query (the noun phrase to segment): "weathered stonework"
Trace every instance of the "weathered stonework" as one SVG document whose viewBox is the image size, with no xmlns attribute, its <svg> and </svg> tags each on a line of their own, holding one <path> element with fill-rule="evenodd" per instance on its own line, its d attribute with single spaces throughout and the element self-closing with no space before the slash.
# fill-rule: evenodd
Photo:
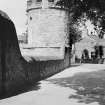
<svg viewBox="0 0 105 105">
<path fill-rule="evenodd" d="M 68 30 L 68 11 L 67 11 L 64 9 L 57 8 L 54 3 L 55 2 L 48 2 L 48 0 L 42 0 L 42 2 L 36 2 L 36 0 L 30 0 L 30 4 L 28 1 L 27 11 L 28 21 L 28 45 L 32 48 L 36 48 L 33 51 L 33 57 L 34 55 L 37 59 L 38 56 L 40 60 L 41 55 L 43 58 L 43 56 L 47 58 L 47 59 L 51 58 L 52 60 L 56 58 L 57 59 L 64 59 L 65 49 L 66 45 L 67 47 L 69 33 Z M 30 56 L 27 49 L 26 53 L 23 54 L 26 55 Z"/>
</svg>

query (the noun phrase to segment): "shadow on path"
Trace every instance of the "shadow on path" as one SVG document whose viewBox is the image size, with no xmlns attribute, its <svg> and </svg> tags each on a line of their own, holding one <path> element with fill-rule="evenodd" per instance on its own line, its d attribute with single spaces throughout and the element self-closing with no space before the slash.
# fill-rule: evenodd
<svg viewBox="0 0 105 105">
<path fill-rule="evenodd" d="M 72 77 L 64 78 L 55 79 L 47 80 L 54 84 L 58 85 L 62 87 L 65 87 L 76 90 L 77 91 L 73 94 L 69 94 L 71 95 L 67 98 L 72 99 L 76 99 L 80 105 L 80 103 L 90 104 L 96 102 L 100 103 L 98 104 L 101 105 L 105 105 L 105 71 L 103 70 L 99 71 L 98 71 L 87 73 L 80 73 L 76 74 Z"/>
</svg>

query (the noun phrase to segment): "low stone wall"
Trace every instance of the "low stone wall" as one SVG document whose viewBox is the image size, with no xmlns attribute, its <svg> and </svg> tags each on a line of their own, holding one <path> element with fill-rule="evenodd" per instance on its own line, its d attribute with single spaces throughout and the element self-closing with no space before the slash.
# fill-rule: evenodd
<svg viewBox="0 0 105 105">
<path fill-rule="evenodd" d="M 66 52 L 64 60 L 58 60 L 42 61 L 37 61 L 33 60 L 33 61 L 29 63 L 25 61 L 24 60 L 21 56 L 17 53 L 15 53 L 19 51 L 11 50 L 9 54 L 11 55 L 6 56 L 7 65 L 5 81 L 4 82 L 2 85 L 4 84 L 4 88 L 5 88 L 3 95 L 4 95 L 3 98 L 19 94 L 23 92 L 29 91 L 31 87 L 32 87 L 36 84 L 35 83 L 43 79 L 47 79 L 46 78 L 51 76 L 61 71 L 70 66 L 70 50 L 68 49 L 66 49 Z"/>
<path fill-rule="evenodd" d="M 41 70 L 40 68 L 41 72 L 40 70 L 41 78 L 45 78 L 50 76 L 61 71 L 70 66 L 70 52 L 69 47 L 66 52 L 65 56 L 63 60 L 59 60 L 47 61 L 43 62 L 45 61 L 41 62 L 40 61 Z"/>
</svg>

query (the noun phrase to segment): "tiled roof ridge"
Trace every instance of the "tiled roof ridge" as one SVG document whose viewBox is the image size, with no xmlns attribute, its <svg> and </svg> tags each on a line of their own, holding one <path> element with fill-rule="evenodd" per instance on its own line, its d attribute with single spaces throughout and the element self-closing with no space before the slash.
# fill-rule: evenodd
<svg viewBox="0 0 105 105">
<path fill-rule="evenodd" d="M 99 37 L 95 35 L 89 35 L 87 36 L 95 41 L 99 40 Z"/>
</svg>

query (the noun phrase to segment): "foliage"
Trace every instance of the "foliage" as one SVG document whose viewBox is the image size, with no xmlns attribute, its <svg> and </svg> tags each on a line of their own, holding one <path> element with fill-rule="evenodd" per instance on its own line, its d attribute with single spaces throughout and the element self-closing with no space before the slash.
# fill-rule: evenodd
<svg viewBox="0 0 105 105">
<path fill-rule="evenodd" d="M 70 14 L 73 14 L 71 15 L 70 16 L 70 37 L 74 38 L 72 39 L 72 43 L 76 43 L 74 42 L 78 41 L 78 36 L 80 39 L 80 33 L 82 34 L 82 32 L 80 31 L 84 31 L 83 30 L 79 30 L 79 29 L 81 26 L 79 25 L 83 24 L 81 25 L 89 31 L 88 26 L 87 27 L 86 22 L 90 22 L 90 25 L 93 27 L 92 34 L 96 35 L 97 34 L 99 38 L 103 38 L 103 37 L 105 33 L 105 11 L 104 13 L 105 9 L 105 0 L 58 0 L 56 4 L 57 5 L 61 6 L 62 8 L 66 8 L 68 9 Z M 84 19 L 83 14 L 86 14 L 85 20 L 82 19 Z M 90 33 L 88 33 L 90 36 L 91 31 Z M 79 35 L 78 33 L 79 31 Z M 75 26 L 77 27 L 74 27 Z"/>
</svg>

